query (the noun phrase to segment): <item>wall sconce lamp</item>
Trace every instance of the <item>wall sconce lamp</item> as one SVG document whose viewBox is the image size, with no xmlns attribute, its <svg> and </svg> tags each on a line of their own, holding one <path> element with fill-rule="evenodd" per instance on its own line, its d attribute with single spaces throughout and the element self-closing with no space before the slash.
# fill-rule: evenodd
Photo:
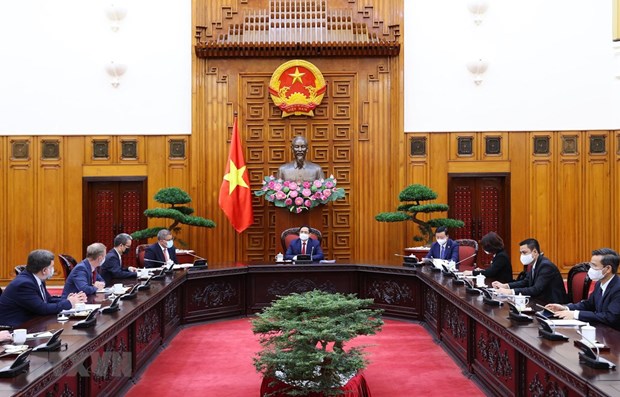
<svg viewBox="0 0 620 397">
<path fill-rule="evenodd" d="M 116 88 L 120 85 L 120 77 L 126 72 L 127 66 L 123 64 L 119 64 L 112 61 L 105 67 L 106 71 L 111 78 L 111 85 Z"/>
<path fill-rule="evenodd" d="M 483 17 L 488 8 L 489 5 L 487 0 L 470 0 L 467 4 L 468 9 L 473 16 L 474 23 L 477 25 L 481 24 L 483 20 Z"/>
<path fill-rule="evenodd" d="M 111 27 L 112 31 L 116 32 L 119 30 L 121 22 L 125 17 L 127 13 L 127 9 L 124 7 L 111 4 L 106 10 L 107 17 L 111 22 Z"/>
<path fill-rule="evenodd" d="M 478 59 L 467 63 L 467 68 L 474 78 L 474 83 L 479 86 L 483 80 L 482 76 L 486 71 L 488 67 L 488 62 L 482 59 Z"/>
</svg>

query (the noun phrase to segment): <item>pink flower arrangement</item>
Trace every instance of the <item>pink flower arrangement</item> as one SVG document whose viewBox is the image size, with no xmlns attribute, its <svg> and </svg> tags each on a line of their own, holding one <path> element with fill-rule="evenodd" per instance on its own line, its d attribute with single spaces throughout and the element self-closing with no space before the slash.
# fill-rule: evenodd
<svg viewBox="0 0 620 397">
<path fill-rule="evenodd" d="M 268 201 L 272 202 L 278 207 L 283 207 L 288 208 L 291 212 L 300 213 L 305 210 L 309 210 L 321 204 L 324 204 L 344 197 L 345 194 L 344 189 L 336 187 L 337 183 L 336 179 L 332 175 L 328 178 L 317 180 L 311 182 L 307 181 L 299 183 L 292 181 L 284 181 L 271 176 L 265 176 L 262 188 L 253 193 L 257 196 L 263 196 Z"/>
</svg>

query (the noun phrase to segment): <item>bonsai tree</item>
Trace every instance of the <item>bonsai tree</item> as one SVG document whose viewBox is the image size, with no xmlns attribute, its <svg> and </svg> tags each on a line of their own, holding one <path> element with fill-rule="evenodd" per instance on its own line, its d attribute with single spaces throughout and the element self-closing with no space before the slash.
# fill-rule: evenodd
<svg viewBox="0 0 620 397">
<path fill-rule="evenodd" d="M 211 220 L 197 216 L 193 216 L 194 209 L 184 205 L 192 201 L 188 193 L 181 189 L 176 187 L 162 188 L 154 195 L 154 200 L 160 203 L 171 205 L 167 208 L 158 208 L 148 209 L 144 211 L 144 215 L 148 218 L 167 218 L 172 219 L 172 222 L 167 228 L 175 234 L 180 231 L 180 224 L 190 225 L 211 228 L 217 225 Z M 136 240 L 144 239 L 156 236 L 158 232 L 167 227 L 154 227 L 136 231 L 130 235 Z"/>
<path fill-rule="evenodd" d="M 417 184 L 413 184 L 404 188 L 399 195 L 399 200 L 402 204 L 397 207 L 397 212 L 386 212 L 376 215 L 375 219 L 380 222 L 391 222 L 412 221 L 418 225 L 421 236 L 414 236 L 414 241 L 423 241 L 429 246 L 432 242 L 432 238 L 433 234 L 432 229 L 440 226 L 445 226 L 449 228 L 459 228 L 464 226 L 463 222 L 459 220 L 448 218 L 437 218 L 426 221 L 418 218 L 418 214 L 428 214 L 436 212 L 446 212 L 449 208 L 448 204 L 432 203 L 423 204 L 422 202 L 437 199 L 437 193 L 425 185 Z"/>
<path fill-rule="evenodd" d="M 286 391 L 287 395 L 304 396 L 310 393 L 321 393 L 327 397 L 343 393 L 339 388 L 368 364 L 362 347 L 345 350 L 345 343 L 358 335 L 376 334 L 382 327 L 381 311 L 368 308 L 373 304 L 373 299 L 358 299 L 354 294 L 346 295 L 315 290 L 301 294 L 294 293 L 276 300 L 253 320 L 253 332 L 260 335 L 260 343 L 263 348 L 254 359 L 256 369 L 269 379 L 277 379 L 289 386 Z"/>
</svg>

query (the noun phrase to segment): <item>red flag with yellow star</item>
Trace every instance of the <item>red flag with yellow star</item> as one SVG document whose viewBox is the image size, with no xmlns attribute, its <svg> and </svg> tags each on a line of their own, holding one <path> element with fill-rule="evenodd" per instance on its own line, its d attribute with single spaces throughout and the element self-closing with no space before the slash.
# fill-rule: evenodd
<svg viewBox="0 0 620 397">
<path fill-rule="evenodd" d="M 219 199 L 219 205 L 222 209 L 237 232 L 241 233 L 253 223 L 253 211 L 251 203 L 251 195 L 249 179 L 238 130 L 237 118 L 235 115 L 234 121 L 229 155 L 225 173 L 220 190 Z"/>
</svg>

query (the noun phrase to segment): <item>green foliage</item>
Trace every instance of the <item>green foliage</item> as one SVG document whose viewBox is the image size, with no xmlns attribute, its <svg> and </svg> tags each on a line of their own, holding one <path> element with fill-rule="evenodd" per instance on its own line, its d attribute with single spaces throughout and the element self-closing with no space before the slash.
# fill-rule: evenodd
<svg viewBox="0 0 620 397">
<path fill-rule="evenodd" d="M 383 324 L 381 317 L 381 310 L 370 309 L 373 299 L 359 299 L 354 295 L 335 294 L 315 290 L 301 294 L 293 294 L 277 299 L 253 320 L 253 332 L 261 335 L 259 339 L 263 349 L 254 359 L 254 364 L 257 370 L 267 377 L 279 379 L 292 386 L 286 395 L 301 396 L 316 392 L 328 396 L 340 394 L 341 376 L 349 379 L 368 364 L 362 348 L 345 349 L 345 343 L 359 335 L 377 334 Z"/>
<path fill-rule="evenodd" d="M 154 208 L 145 210 L 144 215 L 148 218 L 166 218 L 174 221 L 167 228 L 175 234 L 180 231 L 180 224 L 211 228 L 217 226 L 212 220 L 192 215 L 194 211 L 192 207 L 175 204 L 186 204 L 192 201 L 188 193 L 177 187 L 161 188 L 154 196 L 155 201 L 164 204 L 170 204 L 169 208 Z M 155 227 L 133 232 L 131 235 L 133 239 L 138 240 L 144 239 L 156 236 L 159 230 L 165 229 L 165 227 Z"/>
<path fill-rule="evenodd" d="M 440 203 L 420 203 L 424 201 L 435 200 L 438 194 L 428 187 L 420 184 L 413 184 L 404 188 L 399 194 L 399 200 L 402 204 L 397 207 L 397 212 L 387 212 L 376 215 L 375 219 L 380 222 L 397 222 L 410 220 L 418 225 L 421 236 L 414 236 L 414 241 L 423 242 L 429 245 L 432 241 L 433 232 L 432 228 L 440 226 L 445 226 L 449 228 L 459 228 L 464 226 L 463 221 L 447 218 L 438 218 L 425 221 L 418 218 L 418 214 L 431 214 L 437 212 L 446 212 L 450 209 L 448 205 Z"/>
</svg>

